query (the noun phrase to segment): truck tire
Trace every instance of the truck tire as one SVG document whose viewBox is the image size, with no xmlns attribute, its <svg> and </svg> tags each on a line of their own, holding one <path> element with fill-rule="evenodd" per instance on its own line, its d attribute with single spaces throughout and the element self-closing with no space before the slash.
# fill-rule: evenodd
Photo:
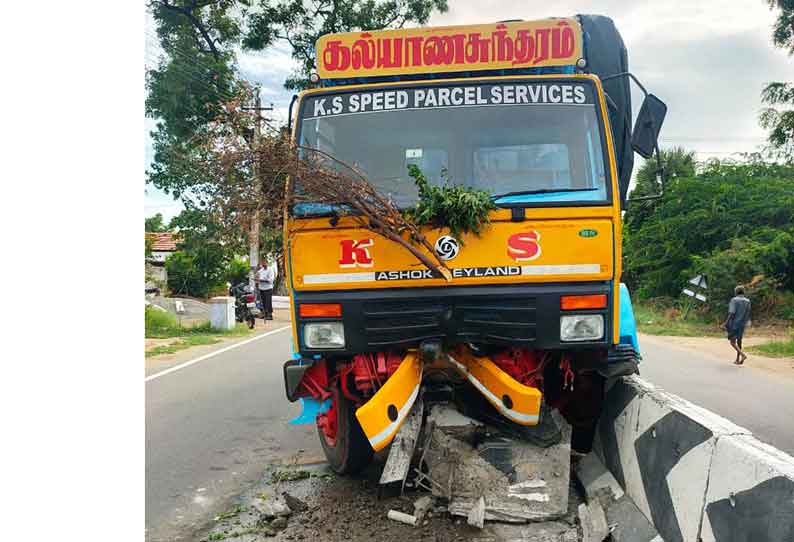
<svg viewBox="0 0 794 542">
<path fill-rule="evenodd" d="M 338 387 L 333 388 L 332 405 L 328 412 L 323 415 L 318 416 L 318 434 L 326 457 L 332 470 L 338 474 L 352 474 L 360 471 L 369 464 L 374 453 L 355 415 L 355 405 L 343 396 Z M 326 423 L 334 424 L 335 419 L 335 434 L 329 434 Z"/>
</svg>

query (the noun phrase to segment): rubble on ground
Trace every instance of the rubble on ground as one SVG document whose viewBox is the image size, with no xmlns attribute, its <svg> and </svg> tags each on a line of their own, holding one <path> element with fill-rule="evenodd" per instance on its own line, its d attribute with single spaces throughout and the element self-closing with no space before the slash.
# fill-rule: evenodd
<svg viewBox="0 0 794 542">
<path fill-rule="evenodd" d="M 434 496 L 445 499 L 448 503 L 447 508 L 451 514 L 468 518 L 476 524 L 481 525 L 479 508 L 483 509 L 483 521 L 496 521 L 520 523 L 554 519 L 564 515 L 568 509 L 570 446 L 571 429 L 563 419 L 555 414 L 554 422 L 560 427 L 560 440 L 554 445 L 543 447 L 524 440 L 507 436 L 497 428 L 465 416 L 449 406 L 434 405 L 428 417 L 420 464 L 427 469 L 416 477 L 420 485 L 431 491 Z"/>
<path fill-rule="evenodd" d="M 273 469 L 238 499 L 229 513 L 217 516 L 215 524 L 198 535 L 197 541 L 224 540 L 231 542 L 301 541 L 404 542 L 442 542 L 465 541 L 490 542 L 574 542 L 629 541 L 634 534 L 646 532 L 648 522 L 625 508 L 633 505 L 593 453 L 579 460 L 574 468 L 584 490 L 570 480 L 570 427 L 555 413 L 553 422 L 559 427 L 558 443 L 544 447 L 505 434 L 499 429 L 459 413 L 453 407 L 432 405 L 422 432 L 405 430 L 403 452 L 410 451 L 414 457 L 406 465 L 403 458 L 390 473 L 392 493 L 380 484 L 387 453 L 380 454 L 365 472 L 357 476 L 339 477 L 330 473 L 325 464 L 305 466 L 296 470 Z"/>
</svg>

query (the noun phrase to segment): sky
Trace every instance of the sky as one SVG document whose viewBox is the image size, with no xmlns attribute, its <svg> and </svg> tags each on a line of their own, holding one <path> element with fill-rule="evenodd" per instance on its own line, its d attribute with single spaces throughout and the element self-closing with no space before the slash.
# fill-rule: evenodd
<svg viewBox="0 0 794 542">
<path fill-rule="evenodd" d="M 432 16 L 427 26 L 488 23 L 508 19 L 531 19 L 589 13 L 611 16 L 627 45 L 630 69 L 650 91 L 667 103 L 668 112 L 661 136 L 661 147 L 680 146 L 696 151 L 698 159 L 739 157 L 734 153 L 755 151 L 765 141 L 765 132 L 758 124 L 758 113 L 761 108 L 760 93 L 766 82 L 793 79 L 794 59 L 771 45 L 771 29 L 775 16 L 764 0 L 697 0 L 677 1 L 615 0 L 595 1 L 516 2 L 512 0 L 449 0 L 449 12 Z M 284 122 L 292 94 L 282 87 L 293 66 L 288 47 L 282 44 L 263 52 L 242 54 L 237 61 L 242 77 L 261 85 L 263 103 L 275 106 L 271 118 Z M 161 212 L 167 220 L 180 212 L 182 205 L 150 185 L 145 185 L 145 216 Z M 146 31 L 146 66 L 152 66 L 159 53 L 152 21 L 148 18 Z M 145 170 L 151 160 L 151 142 L 148 134 L 156 122 L 148 117 L 145 121 Z M 633 100 L 636 110 L 641 100 L 636 93 Z M 642 160 L 637 156 L 635 171 Z"/>
</svg>

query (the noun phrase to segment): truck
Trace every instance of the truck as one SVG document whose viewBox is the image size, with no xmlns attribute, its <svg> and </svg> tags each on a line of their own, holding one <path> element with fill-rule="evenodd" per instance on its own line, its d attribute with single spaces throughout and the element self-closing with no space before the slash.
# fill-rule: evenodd
<svg viewBox="0 0 794 542">
<path fill-rule="evenodd" d="M 293 355 L 283 368 L 287 399 L 303 403 L 298 422 L 314 423 L 330 466 L 338 473 L 356 472 L 391 443 L 419 398 L 452 400 L 464 410 L 519 429 L 540 443 L 554 433 L 544 429 L 550 411 L 557 410 L 572 427 L 572 450 L 588 453 L 603 405 L 606 380 L 637 372 L 640 355 L 629 291 L 621 281 L 621 215 L 626 206 L 634 153 L 659 160 L 657 139 L 667 109 L 663 102 L 648 92 L 629 71 L 627 50 L 612 20 L 602 15 L 582 15 L 533 21 L 513 20 L 490 24 L 356 32 L 321 36 L 316 45 L 317 68 L 312 87 L 294 98 L 290 110 L 292 138 L 299 147 L 317 149 L 357 168 L 379 192 L 404 210 L 417 204 L 417 188 L 407 170 L 416 165 L 432 184 L 455 183 L 489 192 L 496 207 L 482 233 L 452 236 L 447 228 L 425 227 L 423 231 L 451 272 L 447 279 L 423 266 L 408 250 L 363 226 L 340 207 L 301 202 L 288 205 L 284 230 L 285 264 L 291 304 Z M 633 125 L 630 87 L 632 80 L 645 96 Z M 300 190 L 300 179 L 294 179 L 289 190 Z"/>
</svg>

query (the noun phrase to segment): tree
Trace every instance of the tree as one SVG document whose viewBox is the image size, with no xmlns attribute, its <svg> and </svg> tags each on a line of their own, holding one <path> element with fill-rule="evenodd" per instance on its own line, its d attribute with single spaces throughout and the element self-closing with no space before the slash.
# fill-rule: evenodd
<svg viewBox="0 0 794 542">
<path fill-rule="evenodd" d="M 737 283 L 751 279 L 753 273 L 763 273 L 787 287 L 791 287 L 790 276 L 793 258 L 791 236 L 794 232 L 794 187 L 791 182 L 794 168 L 772 163 L 754 162 L 740 163 L 712 161 L 703 165 L 701 171 L 693 176 L 676 178 L 669 181 L 664 194 L 652 212 L 636 229 L 626 231 L 624 247 L 624 279 L 641 297 L 678 296 L 685 282 L 697 273 L 721 268 L 732 277 L 728 282 Z M 748 265 L 727 267 L 723 262 L 740 256 Z"/>
<path fill-rule="evenodd" d="M 149 5 L 157 27 L 157 36 L 166 57 L 147 76 L 146 114 L 159 121 L 153 134 L 154 159 L 146 180 L 187 204 L 209 210 L 224 225 L 250 229 L 253 246 L 257 224 L 263 223 L 268 231 L 280 229 L 280 196 L 268 201 L 267 185 L 274 177 L 264 177 L 262 162 L 256 158 L 258 120 L 242 109 L 251 102 L 251 89 L 237 77 L 234 55 L 241 45 L 253 50 L 262 50 L 283 39 L 292 44 L 294 57 L 301 59 L 303 68 L 286 83 L 291 88 L 301 88 L 314 66 L 314 42 L 321 33 L 400 26 L 410 22 L 425 23 L 434 9 L 447 10 L 446 0 L 318 0 L 310 8 L 297 0 L 289 0 L 273 5 L 267 0 L 151 0 Z M 218 147 L 232 143 L 230 150 Z"/>
<path fill-rule="evenodd" d="M 153 233 L 158 232 L 163 232 L 167 231 L 167 227 L 164 223 L 162 213 L 158 213 L 150 217 L 145 218 L 145 232 L 149 232 Z"/>
<path fill-rule="evenodd" d="M 763 109 L 760 114 L 760 123 L 762 127 L 770 130 L 768 138 L 773 156 L 778 157 L 789 163 L 794 163 L 794 83 L 774 82 L 768 84 L 761 93 L 762 101 L 769 106 Z"/>
<path fill-rule="evenodd" d="M 225 282 L 230 263 L 235 253 L 239 252 L 241 244 L 240 239 L 229 235 L 222 226 L 209 212 L 189 206 L 172 220 L 171 226 L 178 230 L 178 251 L 166 261 L 169 288 L 176 293 L 205 298 L 213 289 L 217 288 Z"/>
<path fill-rule="evenodd" d="M 761 96 L 763 103 L 767 105 L 761 112 L 759 118 L 761 126 L 770 130 L 768 138 L 771 155 L 789 163 L 794 163 L 794 82 L 770 82 L 763 90 Z M 774 45 L 787 51 L 790 55 L 794 55 L 794 0 L 767 0 L 770 8 L 780 10 L 773 28 L 772 39 Z"/>
<path fill-rule="evenodd" d="M 146 180 L 177 198 L 189 199 L 193 185 L 203 182 L 210 182 L 196 160 L 196 144 L 192 137 L 218 114 L 222 103 L 235 95 L 239 84 L 235 69 L 234 54 L 240 38 L 238 2 L 230 0 L 155 0 L 148 4 L 157 27 L 157 37 L 164 54 L 157 67 L 147 72 L 146 81 L 147 96 L 145 106 L 147 116 L 157 120 L 156 130 L 152 132 L 154 159 Z"/>
<path fill-rule="evenodd" d="M 315 43 L 323 34 L 390 28 L 400 28 L 409 23 L 425 24 L 434 11 L 447 12 L 447 0 L 318 0 L 311 2 L 300 0 L 282 0 L 272 6 L 268 0 L 262 0 L 260 11 L 251 10 L 246 16 L 247 30 L 242 42 L 245 48 L 251 50 L 262 50 L 281 40 L 288 42 L 292 49 L 292 56 L 300 66 L 285 82 L 285 88 L 292 90 L 301 90 L 308 87 L 310 74 L 316 70 L 315 59 Z"/>
<path fill-rule="evenodd" d="M 657 164 L 655 160 L 646 160 L 638 171 L 636 179 L 636 184 L 630 195 L 624 219 L 624 226 L 627 233 L 637 231 L 648 217 L 652 215 L 659 201 L 658 199 L 648 199 L 631 202 L 631 198 L 640 198 L 660 194 L 664 190 L 657 181 L 656 174 Z M 680 177 L 690 178 L 694 177 L 696 163 L 694 151 L 689 151 L 681 147 L 675 147 L 670 149 L 660 151 L 660 155 L 665 183 Z"/>
</svg>

